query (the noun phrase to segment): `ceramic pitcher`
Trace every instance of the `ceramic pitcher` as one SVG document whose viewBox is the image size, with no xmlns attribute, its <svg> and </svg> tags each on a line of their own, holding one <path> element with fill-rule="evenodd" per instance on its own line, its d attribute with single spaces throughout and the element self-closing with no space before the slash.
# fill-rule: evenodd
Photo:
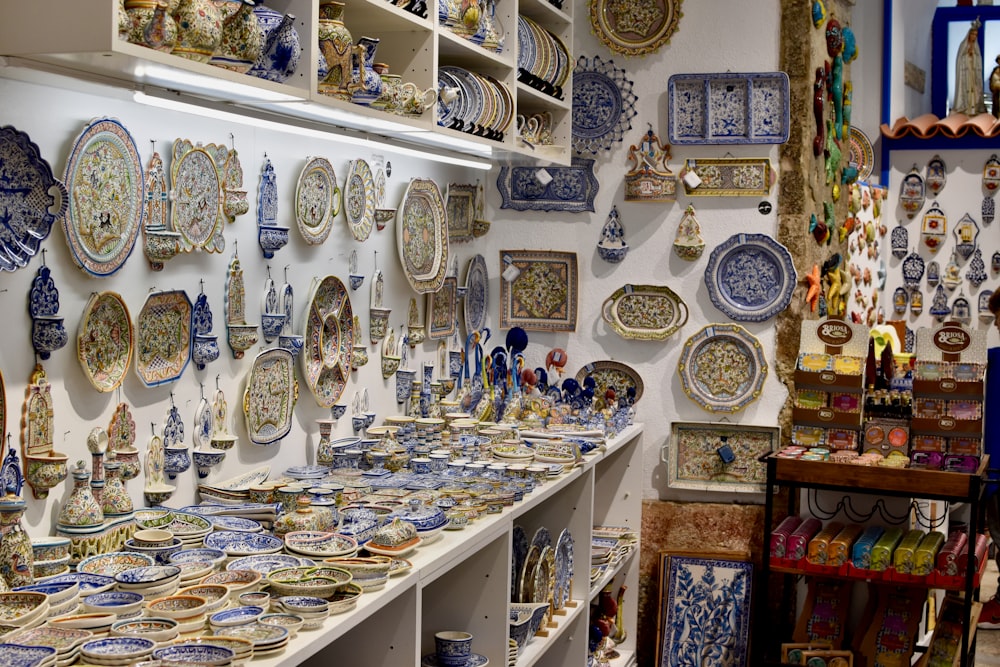
<svg viewBox="0 0 1000 667">
<path fill-rule="evenodd" d="M 349 86 L 351 93 L 351 102 L 366 106 L 377 100 L 382 91 L 382 79 L 374 67 L 374 60 L 380 39 L 364 36 L 357 40 L 352 67 L 352 80 Z"/>
<path fill-rule="evenodd" d="M 223 22 L 220 43 L 210 60 L 210 64 L 243 73 L 247 72 L 255 63 L 262 50 L 263 40 L 257 16 L 254 11 L 254 0 L 214 0 Z"/>
<path fill-rule="evenodd" d="M 319 17 L 318 36 L 322 65 L 319 69 L 320 77 L 318 88 L 319 92 L 342 99 L 348 100 L 352 97 L 347 85 L 351 84 L 352 72 L 353 37 L 343 22 L 344 6 L 343 2 L 321 2 L 319 8 Z"/>
<path fill-rule="evenodd" d="M 198 62 L 209 62 L 222 40 L 222 15 L 212 0 L 182 0 L 173 15 L 178 28 L 177 40 L 172 53 Z"/>
<path fill-rule="evenodd" d="M 171 12 L 172 6 L 176 6 L 177 2 L 168 3 L 163 0 L 124 0 L 124 6 L 128 21 L 126 36 L 127 41 L 165 52 L 170 52 L 174 48 L 177 37 L 177 27 Z"/>
<path fill-rule="evenodd" d="M 294 24 L 295 18 L 294 14 L 282 14 L 263 5 L 259 5 L 252 10 L 257 16 L 258 24 L 261 34 L 262 46 L 260 54 L 248 73 L 253 76 L 277 82 L 283 82 L 295 72 L 298 66 L 302 52 L 299 35 Z"/>
</svg>

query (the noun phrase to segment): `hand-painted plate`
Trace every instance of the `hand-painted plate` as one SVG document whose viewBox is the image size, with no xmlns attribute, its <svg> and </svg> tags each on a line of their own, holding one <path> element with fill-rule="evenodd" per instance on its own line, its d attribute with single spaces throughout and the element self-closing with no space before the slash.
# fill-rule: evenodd
<svg viewBox="0 0 1000 667">
<path fill-rule="evenodd" d="M 595 35 L 611 50 L 627 56 L 636 56 L 656 52 L 663 44 L 669 43 L 670 37 L 676 32 L 681 16 L 681 0 L 656 0 L 649 2 L 636 3 L 611 0 L 595 0 L 590 3 L 590 21 Z"/>
<path fill-rule="evenodd" d="M 210 252 L 221 252 L 225 245 L 222 233 L 224 216 L 223 203 L 222 175 L 215 156 L 219 154 L 215 145 L 197 146 L 188 140 L 177 139 L 172 146 L 171 183 L 171 221 L 174 230 L 180 233 L 180 248 L 185 252 L 200 249 Z"/>
<path fill-rule="evenodd" d="M 110 392 L 119 386 L 130 366 L 133 352 L 133 326 L 128 310 L 121 296 L 113 292 L 93 293 L 83 311 L 77 339 L 77 355 L 88 381 L 100 392 Z"/>
<path fill-rule="evenodd" d="M 664 340 L 681 328 L 688 320 L 688 309 L 683 300 L 667 286 L 626 284 L 606 299 L 602 307 L 602 316 L 605 322 L 623 338 L 638 340 Z"/>
<path fill-rule="evenodd" d="M 575 377 L 582 387 L 587 377 L 593 378 L 595 382 L 595 396 L 602 398 L 609 387 L 614 387 L 616 393 L 619 398 L 625 395 L 629 388 L 634 388 L 635 392 L 634 402 L 638 402 L 643 393 L 644 387 L 641 376 L 633 369 L 627 365 L 616 361 L 606 360 L 591 362 L 580 369 Z"/>
<path fill-rule="evenodd" d="M 760 342 L 743 327 L 733 324 L 714 324 L 705 327 L 686 341 L 679 360 L 678 370 L 685 393 L 708 412 L 737 412 L 759 397 L 767 374 L 767 365 Z"/>
<path fill-rule="evenodd" d="M 415 178 L 410 180 L 400 206 L 397 211 L 397 247 L 403 272 L 413 289 L 419 294 L 438 291 L 441 287 L 447 270 L 449 249 L 446 209 L 445 203 L 437 184 L 431 179 Z"/>
<path fill-rule="evenodd" d="M 136 320 L 136 343 L 135 366 L 137 375 L 145 386 L 150 387 L 174 381 L 180 378 L 191 357 L 192 323 L 192 305 L 184 290 L 150 293 Z"/>
<path fill-rule="evenodd" d="M 118 120 L 105 118 L 92 121 L 77 139 L 68 159 L 64 179 L 70 196 L 67 214 L 63 219 L 63 227 L 72 257 L 81 269 L 94 276 L 105 277 L 117 271 L 131 253 L 141 228 L 144 206 L 144 181 L 141 162 L 135 142 L 127 130 Z"/>
<path fill-rule="evenodd" d="M 466 332 L 481 331 L 486 325 L 486 319 L 488 311 L 488 300 L 489 294 L 488 283 L 489 277 L 485 257 L 477 254 L 469 262 L 465 278 L 466 293 L 463 306 Z"/>
<path fill-rule="evenodd" d="M 573 78 L 573 99 L 572 134 L 573 147 L 577 153 L 598 154 L 611 148 L 613 144 L 621 142 L 626 131 L 631 128 L 631 120 L 636 114 L 635 106 L 637 98 L 633 91 L 633 82 L 627 78 L 625 70 L 614 66 L 613 61 L 606 61 L 597 56 L 591 59 L 581 55 L 577 60 Z"/>
<path fill-rule="evenodd" d="M 362 242 L 366 240 L 371 233 L 374 222 L 376 203 L 376 196 L 374 178 L 370 167 L 364 159 L 354 159 L 350 164 L 346 178 L 344 202 L 345 213 L 350 230 L 355 240 Z"/>
<path fill-rule="evenodd" d="M 786 308 L 790 302 L 797 283 L 797 276 L 791 255 L 787 249 L 768 235 L 740 233 L 734 235 L 713 249 L 705 270 L 704 278 L 713 304 L 732 319 L 738 321 L 758 322 L 767 320 Z"/>
<path fill-rule="evenodd" d="M 328 276 L 320 280 L 314 280 L 305 315 L 305 323 L 303 333 L 305 341 L 302 357 L 302 370 L 307 385 L 321 407 L 332 407 L 341 396 L 350 373 L 350 362 L 354 344 L 353 313 L 347 289 L 339 279 L 333 276 Z"/>
<path fill-rule="evenodd" d="M 243 407 L 248 434 L 252 442 L 261 445 L 269 445 L 277 442 L 290 432 L 294 407 L 298 397 L 298 385 L 294 371 L 294 356 L 283 348 L 272 348 L 263 351 L 255 358 L 248 377 L 243 402 Z"/>
<path fill-rule="evenodd" d="M 870 176 L 872 172 L 874 164 L 874 153 L 872 144 L 868 136 L 860 129 L 852 125 L 849 130 L 849 163 L 855 164 L 858 170 L 858 180 L 867 180 Z"/>
<path fill-rule="evenodd" d="M 295 216 L 299 231 L 308 244 L 315 245 L 323 243 L 329 235 L 334 218 L 339 212 L 341 201 L 341 192 L 337 184 L 336 175 L 331 164 L 326 158 L 314 157 L 309 160 L 304 167 L 297 182 L 295 198 Z"/>
<path fill-rule="evenodd" d="M 555 609 L 562 609 L 570 599 L 574 569 L 574 540 L 568 528 L 561 531 L 555 546 L 555 586 L 554 603 Z"/>
</svg>

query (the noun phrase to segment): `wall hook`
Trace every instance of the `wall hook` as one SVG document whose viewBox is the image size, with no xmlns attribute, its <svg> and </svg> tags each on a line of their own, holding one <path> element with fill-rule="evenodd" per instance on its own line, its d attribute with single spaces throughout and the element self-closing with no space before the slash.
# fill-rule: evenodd
<svg viewBox="0 0 1000 667">
<path fill-rule="evenodd" d="M 217 374 L 216 379 L 215 377 L 216 390 L 218 391 L 220 388 L 219 379 L 220 381 L 220 375 L 222 374 Z"/>
</svg>

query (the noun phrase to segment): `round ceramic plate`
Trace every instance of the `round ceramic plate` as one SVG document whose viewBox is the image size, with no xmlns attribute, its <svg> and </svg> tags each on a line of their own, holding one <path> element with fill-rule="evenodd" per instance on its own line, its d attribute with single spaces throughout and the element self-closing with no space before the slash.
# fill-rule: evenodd
<svg viewBox="0 0 1000 667">
<path fill-rule="evenodd" d="M 704 409 L 710 412 L 734 413 L 742 409 L 759 397 L 767 374 L 767 365 L 760 342 L 743 327 L 733 324 L 713 324 L 705 327 L 686 341 L 679 360 L 678 370 L 685 393 Z"/>
<path fill-rule="evenodd" d="M 321 244 L 329 235 L 334 217 L 339 213 L 341 198 L 341 194 L 332 165 L 326 158 L 314 157 L 309 160 L 303 169 L 297 182 L 295 200 L 295 216 L 299 231 L 307 243 L 311 245 Z"/>
<path fill-rule="evenodd" d="M 623 396 L 629 388 L 634 388 L 635 392 L 634 402 L 637 403 L 643 394 L 644 387 L 642 379 L 638 372 L 625 364 L 610 360 L 590 362 L 578 371 L 576 379 L 582 387 L 587 377 L 593 378 L 595 382 L 595 396 L 602 398 L 609 387 L 614 387 L 619 398 Z"/>
<path fill-rule="evenodd" d="M 128 310 L 121 296 L 112 292 L 92 293 L 82 315 L 77 340 L 77 355 L 88 381 L 100 392 L 110 392 L 120 385 L 130 365 L 133 352 L 133 327 Z"/>
<path fill-rule="evenodd" d="M 849 163 L 855 164 L 858 170 L 858 180 L 867 180 L 870 176 L 872 172 L 874 163 L 874 153 L 872 143 L 866 134 L 862 130 L 852 125 L 849 129 Z"/>
<path fill-rule="evenodd" d="M 574 150 L 579 153 L 597 154 L 622 141 L 625 132 L 631 128 L 631 120 L 636 114 L 635 105 L 638 97 L 632 92 L 633 82 L 626 77 L 626 70 L 615 67 L 612 61 L 604 61 L 598 55 L 591 59 L 581 55 L 577 60 L 573 75 L 573 96 L 572 138 Z"/>
<path fill-rule="evenodd" d="M 463 306 L 466 332 L 481 331 L 486 325 L 486 320 L 488 309 L 488 298 L 489 294 L 488 285 L 489 276 L 485 258 L 480 254 L 476 254 L 469 262 L 466 274 L 465 285 L 467 290 Z"/>
<path fill-rule="evenodd" d="M 410 180 L 401 205 L 397 211 L 397 248 L 403 272 L 415 292 L 422 294 L 440 290 L 447 270 L 449 250 L 446 205 L 437 184 L 431 179 L 415 178 Z"/>
<path fill-rule="evenodd" d="M 574 541 L 568 527 L 561 532 L 556 543 L 555 552 L 555 582 L 554 605 L 557 610 L 563 608 L 570 599 L 573 575 L 574 561 Z"/>
<path fill-rule="evenodd" d="M 191 356 L 192 324 L 192 304 L 183 289 L 149 294 L 137 318 L 135 331 L 136 339 L 135 370 L 145 387 L 151 387 L 174 381 L 180 378 L 188 364 Z"/>
<path fill-rule="evenodd" d="M 655 0 L 643 3 L 623 2 L 612 0 L 596 0 L 590 3 L 590 21 L 594 32 L 603 43 L 613 51 L 629 56 L 637 56 L 655 52 L 664 44 L 669 43 L 669 39 L 677 29 L 682 14 L 680 10 L 681 0 Z"/>
<path fill-rule="evenodd" d="M 333 276 L 328 276 L 320 280 L 314 280 L 306 311 L 304 331 L 305 345 L 301 355 L 303 376 L 318 405 L 329 408 L 335 404 L 343 392 L 350 373 L 350 360 L 354 343 L 353 313 L 347 289 L 339 279 Z"/>
<path fill-rule="evenodd" d="M 141 228 L 145 186 L 140 158 L 133 138 L 121 123 L 114 119 L 105 118 L 92 121 L 77 139 L 67 162 L 64 178 L 70 198 L 68 210 L 63 219 L 64 232 L 73 258 L 80 268 L 93 276 L 104 277 L 112 274 L 120 268 L 132 251 Z"/>
<path fill-rule="evenodd" d="M 366 240 L 371 233 L 373 226 L 376 206 L 375 185 L 372 172 L 367 162 L 362 159 L 354 159 L 350 164 L 346 179 L 344 205 L 348 225 L 355 240 L 362 242 Z"/>
<path fill-rule="evenodd" d="M 706 267 L 704 277 L 713 304 L 732 319 L 738 321 L 758 322 L 767 320 L 786 308 L 790 302 L 797 283 L 797 276 L 791 255 L 787 249 L 768 235 L 762 234 L 736 234 L 712 250 Z"/>
</svg>

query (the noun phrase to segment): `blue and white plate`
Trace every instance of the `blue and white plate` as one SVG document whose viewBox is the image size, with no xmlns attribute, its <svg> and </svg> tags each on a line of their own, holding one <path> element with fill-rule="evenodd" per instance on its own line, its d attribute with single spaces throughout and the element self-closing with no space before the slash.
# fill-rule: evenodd
<svg viewBox="0 0 1000 667">
<path fill-rule="evenodd" d="M 104 610 L 130 606 L 142 602 L 144 598 L 142 594 L 134 591 L 107 591 L 105 592 L 92 594 L 83 598 L 83 603 L 88 606 L 105 608 Z"/>
<path fill-rule="evenodd" d="M 464 316 L 467 332 L 480 331 L 485 327 L 488 308 L 488 299 L 489 295 L 488 284 L 489 277 L 485 259 L 481 254 L 477 254 L 469 262 L 465 278 L 466 294 L 464 301 Z"/>
<path fill-rule="evenodd" d="M 66 583 L 78 583 L 80 587 L 80 594 L 85 595 L 107 591 L 114 587 L 115 583 L 114 577 L 100 574 L 92 574 L 84 572 L 69 572 L 41 580 L 47 585 L 52 585 Z"/>
<path fill-rule="evenodd" d="M 489 664 L 489 659 L 485 656 L 480 654 L 472 653 L 467 660 L 461 667 L 483 667 Z M 436 652 L 422 657 L 421 662 L 421 667 L 443 667 L 443 663 L 439 661 Z"/>
<path fill-rule="evenodd" d="M 237 516 L 223 515 L 215 515 L 208 517 L 216 530 L 221 530 L 251 533 L 262 532 L 262 525 L 257 521 Z"/>
<path fill-rule="evenodd" d="M 209 644 L 188 644 L 182 643 L 153 650 L 153 658 L 157 660 L 185 663 L 209 664 L 221 664 L 227 661 L 232 661 L 236 654 L 234 650 L 226 647 Z"/>
<path fill-rule="evenodd" d="M 5 667 L 34 667 L 42 665 L 54 664 L 54 659 L 57 653 L 57 649 L 49 646 L 28 646 L 10 643 L 1 643 L 0 648 L 1 664 Z"/>
<path fill-rule="evenodd" d="M 790 302 L 797 283 L 797 275 L 791 255 L 785 247 L 766 234 L 741 234 L 732 236 L 713 250 L 705 270 L 704 278 L 713 304 L 721 311 L 735 321 L 758 322 L 769 319 L 786 308 Z"/>
<path fill-rule="evenodd" d="M 155 642 L 150 639 L 139 637 L 110 637 L 99 639 L 95 639 L 81 645 L 80 652 L 84 657 L 109 658 L 138 658 L 150 654 L 155 646 Z"/>
<path fill-rule="evenodd" d="M 226 566 L 226 570 L 252 570 L 265 575 L 274 570 L 290 567 L 298 567 L 307 565 L 302 558 L 280 553 L 265 555 L 251 555 L 233 559 Z"/>
<path fill-rule="evenodd" d="M 326 466 L 314 465 L 304 465 L 291 467 L 285 470 L 285 475 L 299 480 L 310 479 L 319 479 L 326 476 L 330 472 L 330 468 Z"/>
<path fill-rule="evenodd" d="M 133 585 L 151 586 L 159 584 L 164 584 L 173 579 L 179 577 L 181 571 L 179 567 L 172 565 L 154 565 L 145 567 L 138 567 L 121 572 L 115 575 L 115 579 L 118 584 Z"/>
<path fill-rule="evenodd" d="M 283 540 L 274 536 L 260 533 L 246 533 L 234 531 L 217 531 L 205 537 L 204 543 L 206 547 L 221 549 L 231 556 L 238 556 L 276 553 L 282 550 L 284 546 Z"/>
<path fill-rule="evenodd" d="M 222 563 L 226 558 L 226 554 L 223 550 L 208 548 L 184 549 L 169 556 L 169 563 L 178 566 L 184 563 L 195 562 L 202 563 L 200 562 Z"/>
<path fill-rule="evenodd" d="M 243 625 L 253 623 L 264 614 L 264 609 L 259 606 L 252 605 L 248 606 L 242 606 L 217 612 L 209 616 L 209 625 L 219 627 L 226 627 Z"/>
<path fill-rule="evenodd" d="M 555 546 L 555 580 L 554 599 L 555 609 L 562 609 L 570 599 L 572 584 L 574 564 L 574 540 L 568 528 L 560 533 Z"/>
</svg>

